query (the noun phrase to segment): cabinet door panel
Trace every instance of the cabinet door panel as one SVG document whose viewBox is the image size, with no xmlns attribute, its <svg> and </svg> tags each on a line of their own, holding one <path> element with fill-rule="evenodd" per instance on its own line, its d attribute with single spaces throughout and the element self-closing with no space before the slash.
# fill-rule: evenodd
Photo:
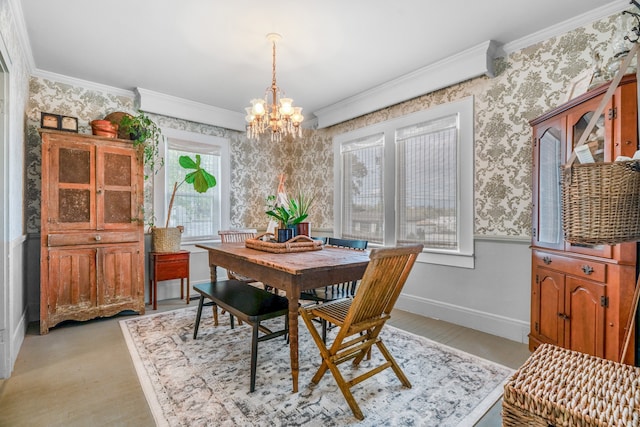
<svg viewBox="0 0 640 427">
<path fill-rule="evenodd" d="M 533 315 L 537 318 L 538 326 L 538 335 L 543 341 L 557 345 L 561 345 L 564 340 L 564 320 L 560 315 L 564 313 L 564 275 L 554 271 L 539 267 L 536 271 L 536 281 L 533 293 L 537 301 L 541 301 L 537 305 L 538 312 Z"/>
<path fill-rule="evenodd" d="M 564 345 L 566 348 L 604 358 L 604 342 L 605 308 L 602 304 L 602 300 L 605 296 L 605 285 L 572 277 L 567 277 L 565 297 L 565 311 L 569 319 L 567 332 Z"/>
<path fill-rule="evenodd" d="M 124 149 L 117 147 L 102 146 L 98 148 L 97 157 L 97 215 L 98 229 L 112 230 L 117 229 L 137 229 L 138 223 L 139 209 L 142 203 L 142 199 L 138 194 L 138 185 L 139 181 L 137 152 L 132 149 Z"/>
<path fill-rule="evenodd" d="M 116 247 L 111 247 L 101 248 L 99 253 L 101 285 L 100 288 L 100 304 L 104 305 L 117 304 L 138 299 L 142 286 L 142 273 L 139 267 L 142 266 L 140 249 L 138 244 L 133 244 L 129 245 L 119 245 Z"/>
<path fill-rule="evenodd" d="M 49 193 L 47 207 L 43 212 L 47 217 L 49 231 L 78 230 L 94 229 L 96 224 L 95 207 L 95 194 L 94 159 L 95 147 L 89 144 L 77 142 L 59 142 L 56 144 L 52 144 L 49 153 L 43 153 L 43 171 L 49 173 L 48 188 Z"/>
<path fill-rule="evenodd" d="M 65 316 L 74 312 L 81 312 L 89 308 L 96 307 L 97 303 L 95 282 L 96 272 L 96 249 L 50 249 L 49 254 L 48 267 L 48 281 L 49 285 L 48 294 L 48 309 L 51 316 Z"/>
</svg>

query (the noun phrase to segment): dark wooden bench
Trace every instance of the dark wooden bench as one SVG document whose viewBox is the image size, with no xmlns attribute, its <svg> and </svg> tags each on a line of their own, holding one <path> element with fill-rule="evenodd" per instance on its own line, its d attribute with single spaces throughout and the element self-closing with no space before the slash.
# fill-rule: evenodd
<svg viewBox="0 0 640 427">
<path fill-rule="evenodd" d="M 245 282 L 236 280 L 227 280 L 213 283 L 197 284 L 193 288 L 200 296 L 193 338 L 196 340 L 203 307 L 207 298 L 214 304 L 227 311 L 230 315 L 231 328 L 234 329 L 234 316 L 252 326 L 251 373 L 250 392 L 255 391 L 255 379 L 256 375 L 258 342 L 282 336 L 288 334 L 288 300 L 283 297 L 259 288 L 250 285 Z M 277 331 L 272 331 L 260 324 L 260 322 L 280 316 L 285 316 L 285 324 L 284 329 Z M 259 336 L 261 330 L 265 335 Z"/>
</svg>

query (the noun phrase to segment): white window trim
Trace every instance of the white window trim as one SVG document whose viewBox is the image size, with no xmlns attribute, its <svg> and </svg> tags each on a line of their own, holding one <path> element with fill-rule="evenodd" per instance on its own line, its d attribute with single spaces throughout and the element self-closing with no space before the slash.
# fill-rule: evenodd
<svg viewBox="0 0 640 427">
<path fill-rule="evenodd" d="M 384 133 L 385 143 L 384 151 L 385 161 L 385 194 L 396 194 L 396 156 L 395 133 L 397 129 L 451 114 L 459 114 L 460 125 L 458 150 L 459 158 L 458 181 L 458 201 L 459 249 L 455 251 L 445 250 L 425 249 L 418 257 L 418 262 L 438 264 L 466 268 L 474 268 L 474 109 L 473 95 L 463 99 L 379 123 L 336 136 L 333 141 L 334 157 L 334 217 L 334 231 L 339 237 L 342 233 L 341 215 L 342 209 L 342 176 L 340 147 L 343 143 L 377 133 Z M 385 202 L 385 223 L 393 226 L 385 226 L 385 241 L 392 245 L 396 243 L 395 217 L 396 197 L 386 197 Z"/>
<path fill-rule="evenodd" d="M 215 176 L 221 191 L 221 212 L 220 225 L 221 229 L 229 228 L 230 220 L 230 142 L 225 138 L 169 128 L 161 128 L 162 133 L 165 137 L 160 143 L 160 150 L 166 159 L 168 148 L 166 139 L 180 140 L 183 144 L 191 142 L 198 145 L 209 145 L 219 147 L 221 159 L 221 167 L 220 176 Z M 164 166 L 153 178 L 153 206 L 157 224 L 163 224 L 166 222 L 168 203 L 165 199 L 165 191 L 167 178 L 166 169 Z M 187 240 L 183 240 L 182 245 L 189 244 Z"/>
</svg>

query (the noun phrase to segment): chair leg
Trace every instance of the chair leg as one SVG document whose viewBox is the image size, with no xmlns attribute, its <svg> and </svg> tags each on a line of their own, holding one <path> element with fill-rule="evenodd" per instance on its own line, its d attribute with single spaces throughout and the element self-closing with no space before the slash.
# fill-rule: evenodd
<svg viewBox="0 0 640 427">
<path fill-rule="evenodd" d="M 393 370 L 398 378 L 406 388 L 411 388 L 412 386 L 408 379 L 403 372 L 391 354 L 381 340 L 377 340 L 376 344 L 387 361 L 390 363 Z"/>
<path fill-rule="evenodd" d="M 193 339 L 197 339 L 197 333 L 198 331 L 201 318 L 202 310 L 204 301 L 204 297 L 202 294 L 200 297 L 197 313 L 196 320 L 194 326 L 194 330 Z"/>
<path fill-rule="evenodd" d="M 326 344 L 327 328 L 327 322 L 325 319 L 321 319 L 322 329 L 322 339 L 325 344 Z"/>
<path fill-rule="evenodd" d="M 335 379 L 347 402 L 355 417 L 360 420 L 364 420 L 364 416 L 353 395 L 350 390 L 350 386 L 345 380 L 341 373 L 335 364 L 331 363 L 327 365 Z"/>
<path fill-rule="evenodd" d="M 251 359 L 251 363 L 250 392 L 254 392 L 255 388 L 256 373 L 257 367 L 258 338 L 259 322 L 257 322 L 252 325 L 252 338 Z"/>
</svg>

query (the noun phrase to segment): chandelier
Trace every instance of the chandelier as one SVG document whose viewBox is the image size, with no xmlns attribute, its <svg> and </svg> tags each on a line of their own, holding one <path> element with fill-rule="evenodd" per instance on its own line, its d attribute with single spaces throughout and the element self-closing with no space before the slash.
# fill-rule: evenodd
<svg viewBox="0 0 640 427">
<path fill-rule="evenodd" d="M 302 130 L 300 126 L 304 118 L 301 113 L 302 107 L 293 107 L 293 99 L 284 97 L 285 95 L 276 84 L 276 42 L 281 39 L 280 34 L 274 33 L 268 33 L 267 38 L 272 44 L 272 81 L 271 86 L 267 88 L 263 99 L 258 98 L 250 100 L 251 106 L 246 108 L 247 134 L 248 138 L 258 139 L 264 132 L 270 132 L 272 142 L 280 142 L 284 136 L 290 135 L 294 138 L 302 136 Z M 271 102 L 269 103 L 269 95 L 271 95 Z"/>
</svg>

